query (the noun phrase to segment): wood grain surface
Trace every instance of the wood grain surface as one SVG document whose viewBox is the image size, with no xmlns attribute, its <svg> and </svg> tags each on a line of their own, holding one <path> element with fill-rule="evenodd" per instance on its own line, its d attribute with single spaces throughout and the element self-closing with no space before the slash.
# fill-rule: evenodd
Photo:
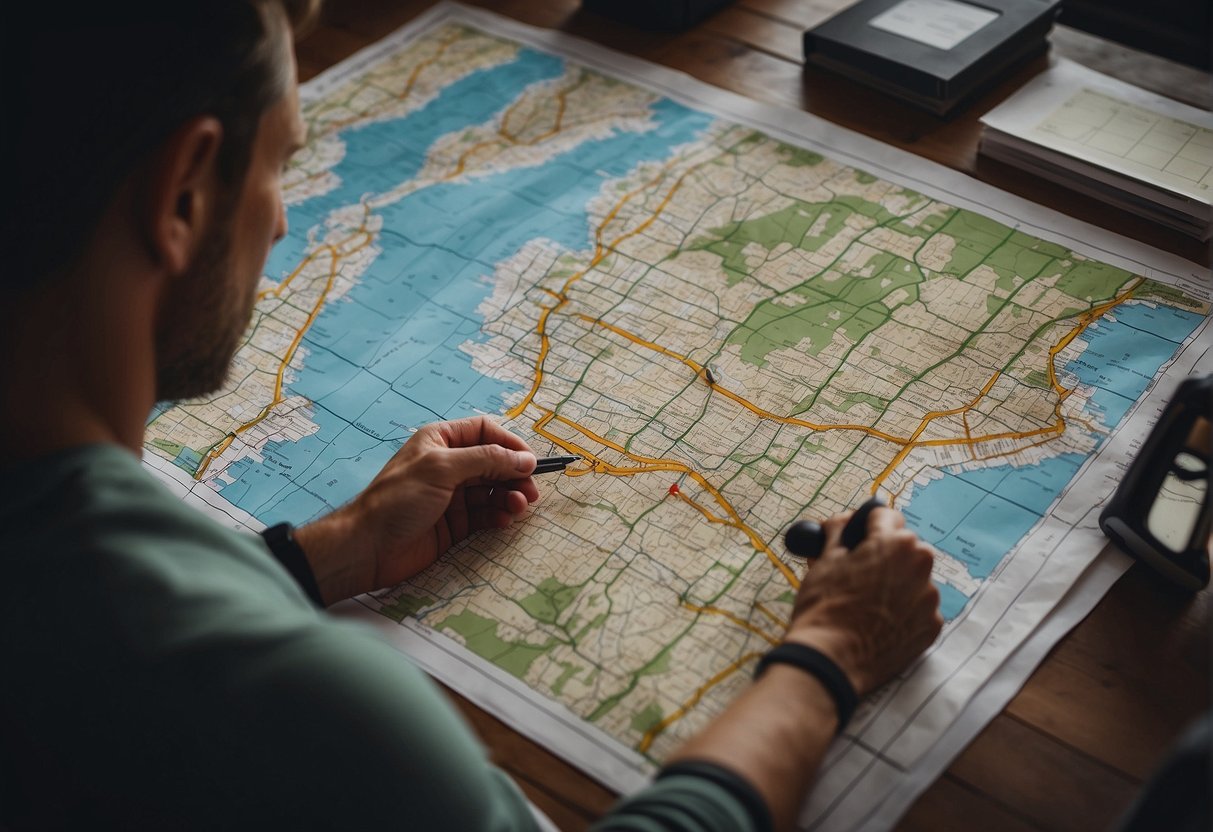
<svg viewBox="0 0 1213 832">
<path fill-rule="evenodd" d="M 1105 830 L 1113 824 L 1186 723 L 1210 704 L 1210 604 L 1207 590 L 1193 597 L 1174 593 L 1136 565 L 1052 652 L 1002 714 L 991 723 L 898 823 L 897 829 L 939 832 L 980 829 L 989 832 Z M 801 65 L 801 32 L 849 4 L 844 0 L 739 0 L 687 33 L 647 33 L 580 10 L 578 0 L 501 0 L 473 3 L 529 24 L 558 29 L 687 73 L 703 81 L 766 102 L 804 110 L 968 174 L 1010 192 L 1199 263 L 1210 263 L 1210 246 L 978 156 L 979 117 L 1048 65 L 1044 56 L 1022 66 L 953 117 L 942 120 L 839 77 Z M 451 692 L 451 698 L 484 741 L 492 757 L 563 830 L 582 830 L 611 805 L 616 796 L 576 769 Z M 321 22 L 297 45 L 301 78 L 305 80 L 398 28 L 434 4 L 425 0 L 328 0 Z M 1052 54 L 1069 57 L 1099 71 L 1208 109 L 1213 103 L 1213 89 L 1206 74 L 1062 27 L 1054 28 Z"/>
</svg>

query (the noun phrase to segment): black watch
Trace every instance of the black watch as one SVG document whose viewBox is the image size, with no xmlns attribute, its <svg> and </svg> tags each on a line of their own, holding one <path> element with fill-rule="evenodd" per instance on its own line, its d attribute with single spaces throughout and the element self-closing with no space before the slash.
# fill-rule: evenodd
<svg viewBox="0 0 1213 832">
<path fill-rule="evenodd" d="M 812 647 L 797 643 L 781 643 L 765 654 L 759 661 L 754 672 L 754 679 L 759 678 L 771 664 L 782 663 L 791 665 L 817 678 L 833 700 L 836 707 L 837 717 L 836 735 L 841 734 L 853 715 L 858 704 L 858 695 L 844 671 L 828 656 Z"/>
<path fill-rule="evenodd" d="M 294 528 L 292 524 L 284 522 L 264 529 L 260 534 L 273 556 L 287 571 L 299 586 L 318 607 L 324 608 L 325 604 L 313 572 L 304 552 L 294 535 Z"/>
</svg>

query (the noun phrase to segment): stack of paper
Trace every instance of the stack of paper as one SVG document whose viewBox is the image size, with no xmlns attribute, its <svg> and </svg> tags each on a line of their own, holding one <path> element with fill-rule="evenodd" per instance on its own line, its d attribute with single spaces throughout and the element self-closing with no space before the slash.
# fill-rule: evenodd
<svg viewBox="0 0 1213 832">
<path fill-rule="evenodd" d="M 982 119 L 984 126 L 980 152 L 1146 217 L 1204 241 L 1213 231 L 1213 114 L 1157 95 L 1066 61 L 1060 61 Z"/>
</svg>

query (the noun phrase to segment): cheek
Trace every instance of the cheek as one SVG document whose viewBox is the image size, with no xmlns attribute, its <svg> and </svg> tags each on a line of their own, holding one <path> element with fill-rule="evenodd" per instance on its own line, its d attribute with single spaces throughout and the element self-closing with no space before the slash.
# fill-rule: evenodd
<svg viewBox="0 0 1213 832">
<path fill-rule="evenodd" d="M 258 228 L 263 233 L 273 242 L 277 241 L 282 235 L 281 229 L 285 224 L 285 210 L 280 189 L 276 177 L 273 184 L 266 188 L 260 201 L 260 214 L 258 218 Z"/>
<path fill-rule="evenodd" d="M 276 185 L 265 188 L 258 193 L 258 198 L 249 206 L 250 210 L 237 234 L 241 246 L 238 255 L 252 265 L 259 278 L 271 247 L 283 236 L 285 229 L 285 211 L 279 190 Z"/>
</svg>

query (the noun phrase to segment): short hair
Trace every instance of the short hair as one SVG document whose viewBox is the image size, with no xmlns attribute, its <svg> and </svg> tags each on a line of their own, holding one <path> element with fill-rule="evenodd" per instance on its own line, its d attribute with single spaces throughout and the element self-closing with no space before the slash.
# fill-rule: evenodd
<svg viewBox="0 0 1213 832">
<path fill-rule="evenodd" d="M 7 188 L 0 239 L 6 255 L 0 270 L 0 292 L 21 294 L 69 268 L 91 235 L 98 220 L 125 179 L 180 126 L 199 115 L 215 115 L 225 130 L 216 159 L 222 181 L 237 190 L 245 176 L 261 115 L 286 93 L 283 53 L 289 42 L 288 25 L 297 31 L 313 18 L 320 0 L 111 0 L 85 4 L 29 3 L 3 26 L 4 139 Z"/>
</svg>

